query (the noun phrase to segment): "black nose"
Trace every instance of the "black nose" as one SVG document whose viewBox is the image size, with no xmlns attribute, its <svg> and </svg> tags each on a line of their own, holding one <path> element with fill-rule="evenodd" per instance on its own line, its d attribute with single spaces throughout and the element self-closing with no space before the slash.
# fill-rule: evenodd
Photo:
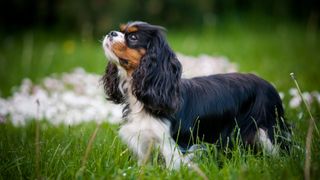
<svg viewBox="0 0 320 180">
<path fill-rule="evenodd" d="M 111 31 L 108 35 L 112 37 L 116 37 L 118 35 L 115 31 Z"/>
</svg>

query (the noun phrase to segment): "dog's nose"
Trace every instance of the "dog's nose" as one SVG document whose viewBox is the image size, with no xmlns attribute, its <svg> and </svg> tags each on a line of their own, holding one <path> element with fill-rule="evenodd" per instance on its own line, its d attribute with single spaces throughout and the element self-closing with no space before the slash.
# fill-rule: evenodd
<svg viewBox="0 0 320 180">
<path fill-rule="evenodd" d="M 112 37 L 115 37 L 119 35 L 115 32 L 115 31 L 111 31 L 108 35 Z"/>
</svg>

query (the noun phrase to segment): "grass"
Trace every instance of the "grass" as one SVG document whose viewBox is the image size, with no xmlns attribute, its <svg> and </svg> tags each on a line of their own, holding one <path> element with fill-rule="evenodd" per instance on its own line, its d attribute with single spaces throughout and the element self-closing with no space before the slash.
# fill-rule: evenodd
<svg viewBox="0 0 320 180">
<path fill-rule="evenodd" d="M 12 87 L 20 83 L 24 77 L 28 77 L 35 81 L 39 80 L 43 77 L 55 73 L 60 73 L 69 71 L 75 67 L 83 66 L 89 72 L 103 73 L 106 62 L 99 40 L 103 39 L 100 37 L 93 41 L 92 41 L 85 37 L 81 37 L 72 35 L 60 35 L 63 33 L 50 33 L 39 30 L 32 31 L 29 31 L 21 34 L 5 35 L 0 36 L 4 41 L 1 42 L 0 60 L 0 75 L 1 85 L 0 90 L 3 96 L 7 96 L 11 94 Z"/>
<path fill-rule="evenodd" d="M 14 127 L 9 121 L 0 125 L 0 179 L 36 179 L 39 173 L 41 178 L 64 179 L 70 178 L 85 179 L 93 178 L 110 179 L 202 179 L 197 173 L 184 167 L 179 171 L 169 171 L 165 169 L 161 161 L 157 162 L 157 155 L 152 159 L 153 165 L 149 164 L 142 167 L 137 166 L 136 159 L 127 148 L 119 139 L 117 132 L 118 127 L 104 123 L 100 126 L 90 152 L 86 152 L 88 143 L 97 126 L 94 122 L 73 126 L 53 126 L 44 120 L 39 123 L 39 144 L 40 152 L 37 158 L 35 138 L 36 134 L 36 124 L 34 120 L 23 127 Z M 318 70 L 320 63 L 319 51 L 320 47 L 320 31 L 312 31 L 302 24 L 287 23 L 283 24 L 272 22 L 255 24 L 238 21 L 231 21 L 218 26 L 195 29 L 169 29 L 168 40 L 174 50 L 190 55 L 197 55 L 204 53 L 211 55 L 222 55 L 228 57 L 231 61 L 239 64 L 240 71 L 253 72 L 274 83 L 279 90 L 287 93 L 294 84 L 288 75 L 294 71 L 303 90 L 319 90 L 320 78 Z M 77 66 L 82 66 L 88 71 L 102 74 L 106 63 L 103 52 L 100 46 L 100 36 L 95 38 L 55 32 L 46 32 L 42 30 L 31 30 L 27 32 L 16 34 L 2 34 L 0 45 L 0 88 L 1 96 L 9 96 L 12 92 L 12 87 L 19 84 L 24 77 L 28 77 L 37 82 L 46 75 L 68 71 Z M 288 121 L 294 125 L 294 133 L 293 140 L 296 145 L 292 147 L 292 153 L 280 156 L 272 157 L 262 154 L 256 155 L 243 149 L 240 145 L 228 152 L 217 150 L 214 145 L 209 145 L 209 152 L 199 153 L 194 160 L 209 179 L 302 179 L 305 155 L 305 139 L 307 132 L 309 118 L 304 108 L 292 109 L 288 108 L 288 97 L 285 97 L 284 103 Z M 320 176 L 320 144 L 319 135 L 315 134 L 312 144 L 311 174 L 312 180 Z M 319 106 L 312 104 L 312 112 L 319 126 Z M 87 153 L 86 165 L 83 169 L 82 162 Z M 36 158 L 40 159 L 37 173 L 36 166 Z M 302 117 L 298 118 L 297 115 L 302 113 Z"/>
<path fill-rule="evenodd" d="M 293 85 L 289 75 L 293 71 L 297 76 L 302 86 L 306 89 L 312 90 L 320 88 L 320 80 L 319 76 L 320 58 L 319 53 L 320 41 L 319 32 L 313 32 L 302 26 L 298 26 L 295 24 L 283 24 L 271 23 L 262 27 L 255 24 L 247 24 L 236 21 L 221 27 L 204 28 L 200 31 L 187 31 L 183 32 L 177 31 L 173 33 L 169 33 L 169 40 L 175 50 L 186 53 L 191 55 L 204 53 L 212 55 L 220 55 L 228 57 L 232 61 L 238 63 L 242 72 L 254 72 L 274 83 L 279 90 L 286 90 Z"/>
<path fill-rule="evenodd" d="M 189 170 L 185 167 L 180 170 L 171 172 L 164 169 L 164 165 L 153 159 L 154 165 L 149 164 L 142 168 L 138 167 L 135 158 L 131 156 L 131 152 L 127 151 L 127 147 L 120 142 L 117 136 L 116 127 L 107 124 L 103 124 L 98 132 L 84 171 L 82 171 L 82 158 L 85 153 L 87 144 L 97 124 L 91 123 L 71 127 L 63 126 L 54 127 L 45 122 L 41 122 L 40 145 L 41 149 L 40 158 L 40 171 L 41 177 L 52 178 L 74 178 L 78 177 L 89 178 L 104 178 L 108 179 L 112 178 L 138 178 L 142 176 L 146 178 L 167 178 L 171 179 L 182 178 L 200 178 L 197 173 Z M 261 176 L 265 179 L 281 179 L 285 178 L 294 179 L 301 179 L 303 176 L 303 153 L 298 149 L 294 149 L 290 156 L 271 157 L 264 155 L 255 155 L 240 148 L 233 150 L 228 153 L 217 151 L 214 146 L 210 146 L 210 153 L 199 154 L 195 160 L 209 179 L 253 179 Z M 2 178 L 7 179 L 28 178 L 32 179 L 36 178 L 35 167 L 35 144 L 34 142 L 36 123 L 32 122 L 25 127 L 16 128 L 8 124 L 0 126 L 1 134 L 0 138 L 1 142 L 0 146 L 2 150 L 0 157 L 2 162 L 0 166 L 0 170 Z M 315 177 L 320 174 L 313 172 Z M 313 171 L 319 170 L 314 167 Z M 319 153 L 314 155 L 319 157 Z"/>
</svg>

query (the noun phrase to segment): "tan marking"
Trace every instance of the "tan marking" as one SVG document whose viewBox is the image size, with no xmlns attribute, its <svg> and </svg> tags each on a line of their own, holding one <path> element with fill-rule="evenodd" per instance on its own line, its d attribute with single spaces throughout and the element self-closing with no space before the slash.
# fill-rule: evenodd
<svg viewBox="0 0 320 180">
<path fill-rule="evenodd" d="M 129 32 L 127 33 L 137 32 L 138 30 L 139 29 L 135 26 L 130 26 L 127 24 L 121 24 L 120 27 L 120 31 L 123 32 Z"/>
<path fill-rule="evenodd" d="M 134 49 L 128 48 L 125 44 L 118 42 L 117 42 L 112 45 L 112 50 L 115 55 L 121 59 L 127 60 L 129 62 L 126 64 L 121 64 L 122 67 L 127 71 L 128 75 L 132 75 L 133 71 L 139 66 L 141 58 L 146 53 L 145 49 Z"/>
<path fill-rule="evenodd" d="M 125 32 L 125 30 L 126 30 L 128 25 L 126 24 L 120 24 L 120 30 L 121 32 Z"/>
<path fill-rule="evenodd" d="M 139 31 L 137 30 L 139 29 L 135 26 L 131 26 L 127 28 L 127 32 L 130 33 Z"/>
</svg>

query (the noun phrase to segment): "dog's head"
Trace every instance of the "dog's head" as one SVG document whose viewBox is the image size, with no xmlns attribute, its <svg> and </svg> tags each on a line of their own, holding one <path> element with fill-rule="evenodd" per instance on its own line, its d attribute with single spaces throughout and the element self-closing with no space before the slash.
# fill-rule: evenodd
<svg viewBox="0 0 320 180">
<path fill-rule="evenodd" d="M 132 78 L 132 91 L 139 101 L 143 102 L 145 107 L 154 113 L 162 113 L 175 111 L 177 109 L 179 102 L 178 98 L 181 73 L 182 71 L 181 65 L 176 56 L 169 46 L 164 35 L 164 27 L 153 25 L 143 22 L 137 21 L 128 23 L 120 26 L 120 31 L 112 31 L 108 33 L 103 42 L 103 47 L 106 55 L 109 60 L 125 70 L 128 77 Z"/>
<path fill-rule="evenodd" d="M 164 28 L 159 26 L 155 26 L 144 22 L 128 22 L 130 23 L 120 25 L 120 31 L 112 31 L 107 34 L 103 42 L 103 46 L 105 51 L 105 53 L 108 59 L 118 64 L 127 71 L 128 75 L 132 75 L 132 74 L 137 68 L 140 64 L 142 59 L 147 53 L 151 51 L 151 47 L 152 48 L 158 44 L 154 44 L 156 39 L 159 41 L 165 41 L 163 34 Z"/>
</svg>

